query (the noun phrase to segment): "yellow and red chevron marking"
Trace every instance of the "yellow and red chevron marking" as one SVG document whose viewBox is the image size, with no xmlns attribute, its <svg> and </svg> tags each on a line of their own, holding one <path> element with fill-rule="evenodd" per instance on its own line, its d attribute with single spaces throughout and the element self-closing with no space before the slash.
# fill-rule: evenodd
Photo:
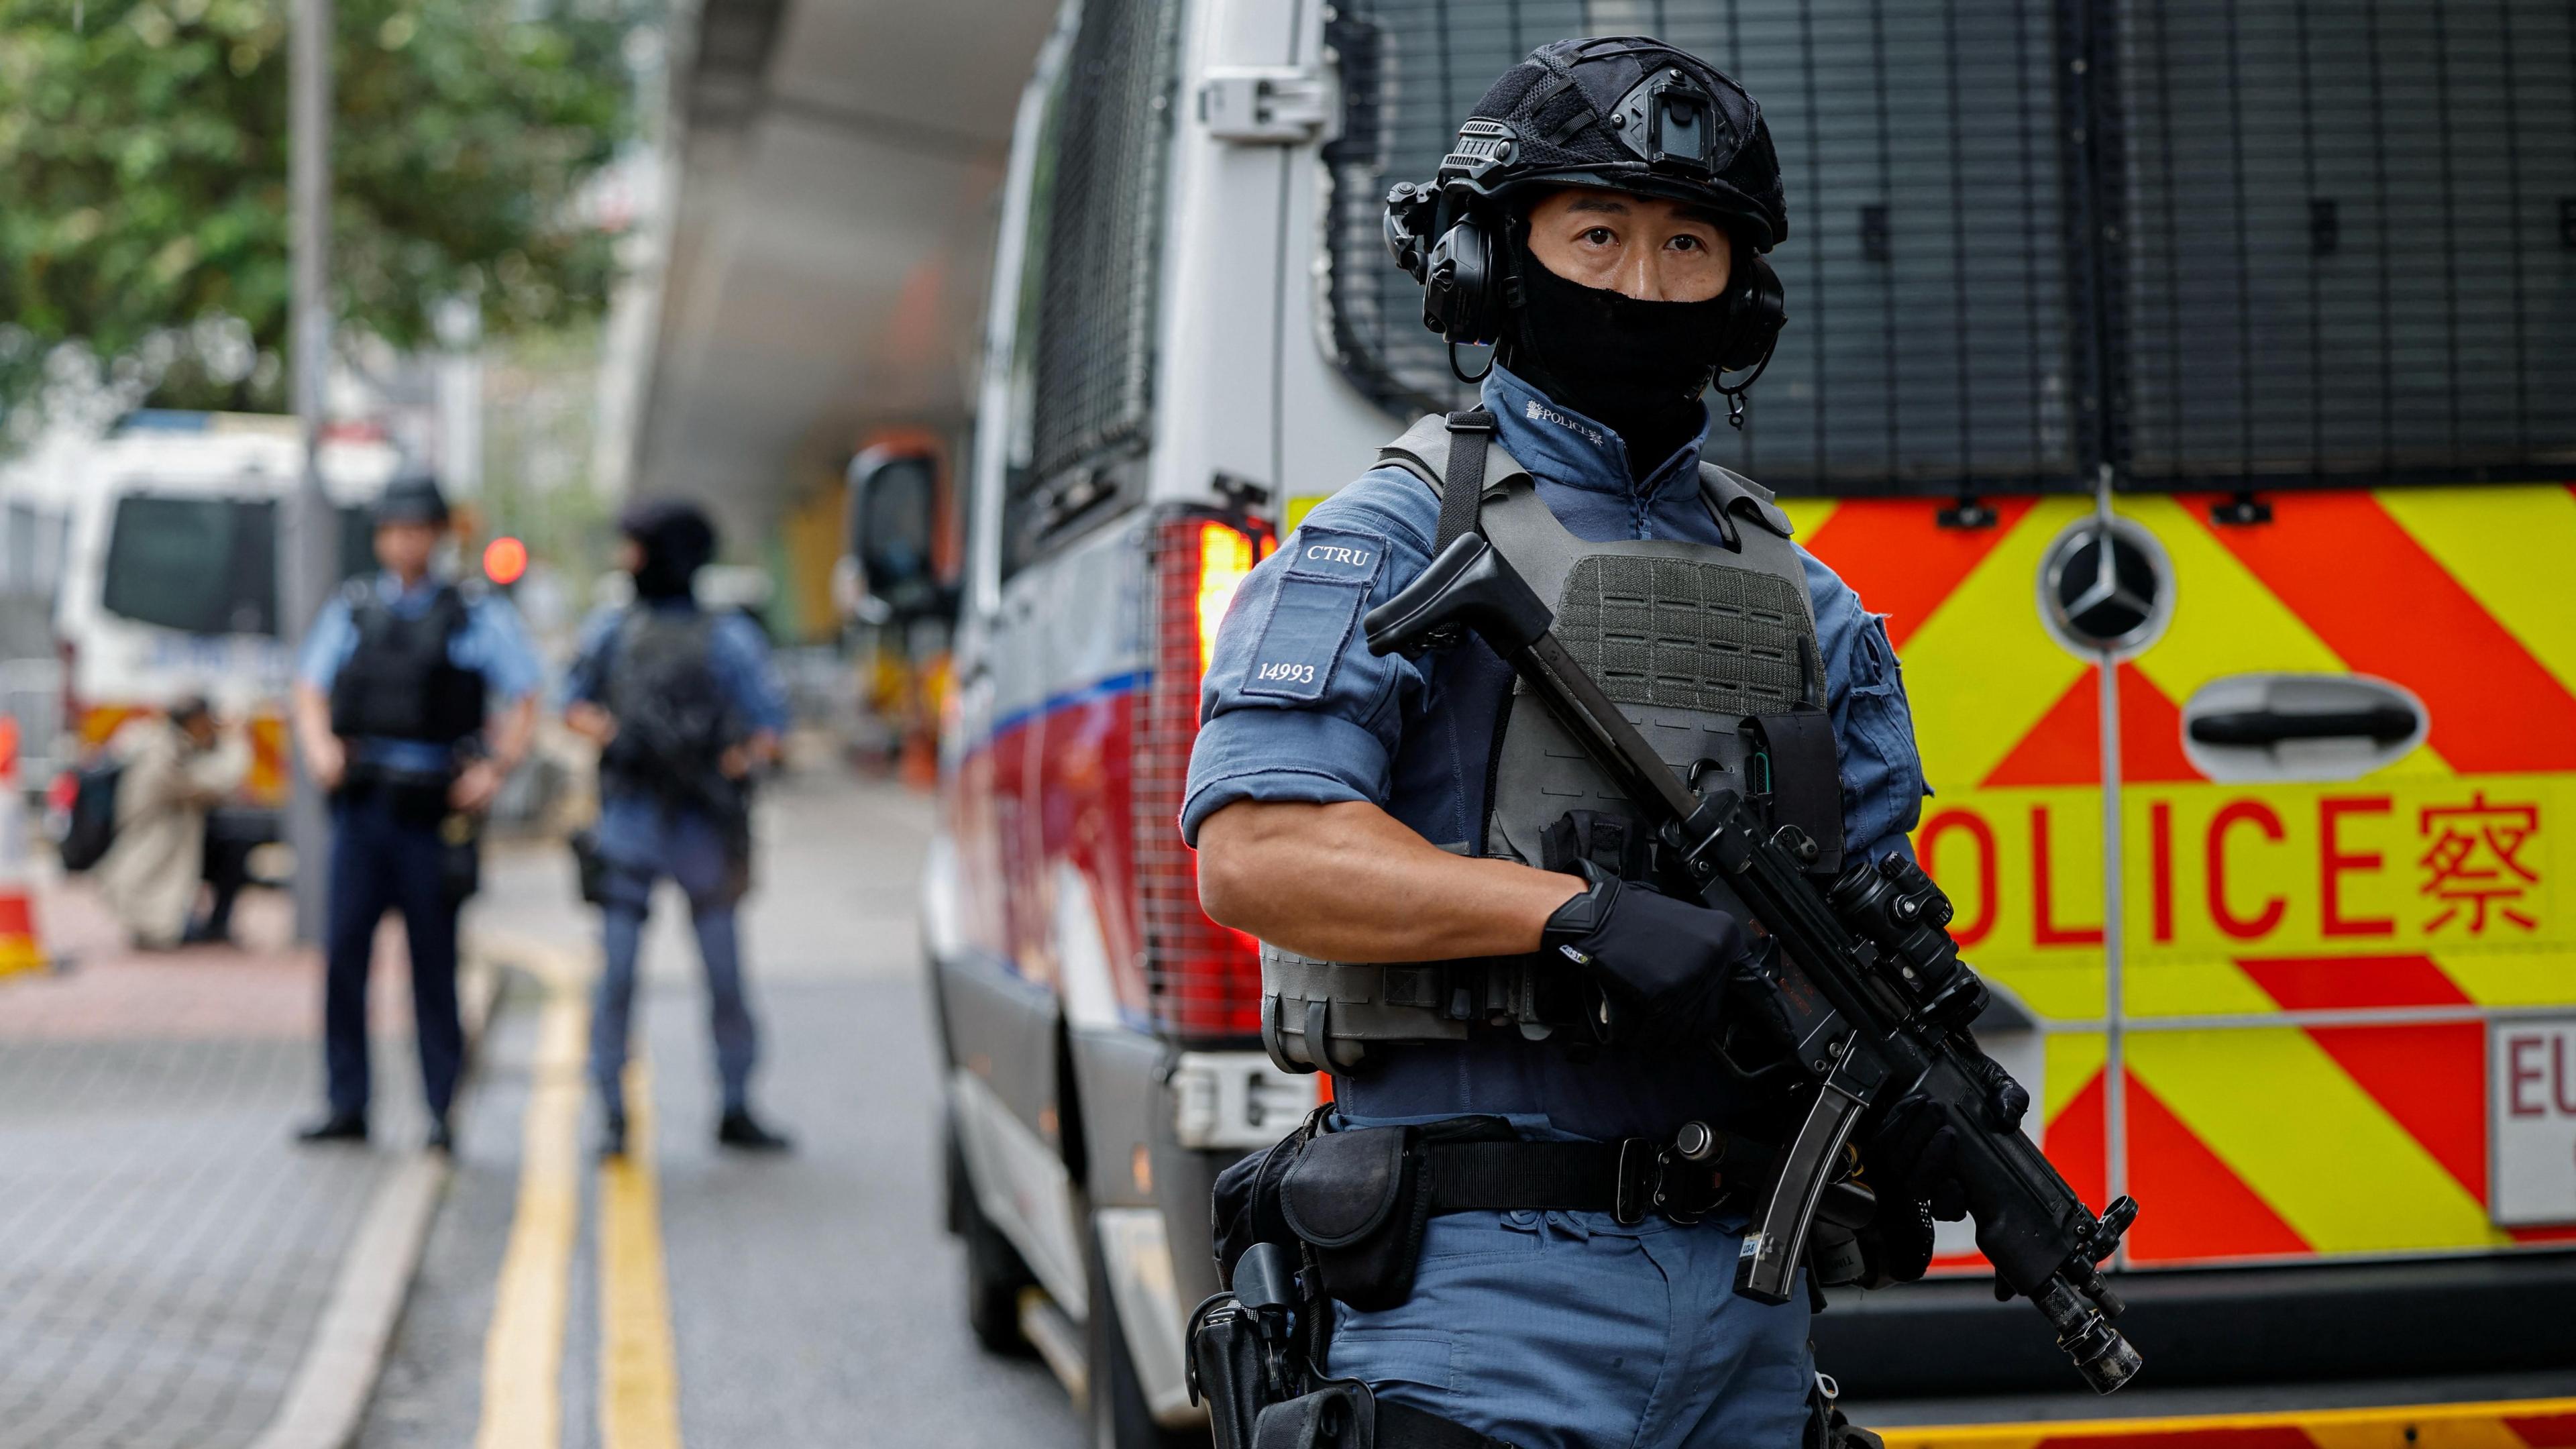
<svg viewBox="0 0 2576 1449">
<path fill-rule="evenodd" d="M 283 806 L 291 786 L 291 761 L 285 715 L 271 712 L 254 716 L 248 725 L 251 750 L 251 762 L 243 787 L 244 794 L 254 803 Z"/>
<path fill-rule="evenodd" d="M 2576 1398 L 2523 1401 L 2063 1422 L 1878 1429 L 1889 1449 L 2412 1449 L 2569 1449 L 2576 1444 Z"/>
<path fill-rule="evenodd" d="M 2173 565 L 2176 611 L 2163 637 L 2117 671 L 2122 763 L 2125 1184 L 2145 1204 L 2129 1259 L 2141 1264 L 2470 1250 L 2576 1238 L 2576 1227 L 2499 1230 L 2489 1224 L 2486 1016 L 2497 1009 L 2576 1008 L 2576 851 L 2559 846 L 2576 805 L 2576 615 L 2564 584 L 2576 547 L 2576 491 L 2548 486 L 2279 495 L 2269 526 L 2217 526 L 2203 497 L 2123 497 L 2118 511 L 2154 532 Z M 2100 673 L 2049 639 L 2037 616 L 2038 566 L 2050 539 L 2092 509 L 2085 499 L 2006 502 L 1991 530 L 1940 530 L 1930 501 L 1884 500 L 1794 506 L 1805 542 L 1881 611 L 1902 654 L 1932 799 L 1916 846 L 1959 904 L 1957 931 L 1978 966 L 2030 1007 L 2048 1030 L 2043 1106 L 2048 1152 L 2095 1204 L 2108 1184 L 2102 840 Z M 2430 736 L 2408 756 L 2359 780 L 2330 783 L 2219 783 L 2202 778 L 2182 749 L 2182 704 L 2213 679 L 2264 672 L 2371 675 L 2401 684 L 2425 704 Z"/>
<path fill-rule="evenodd" d="M 244 803 L 282 808 L 291 788 L 291 760 L 286 718 L 282 710 L 268 709 L 253 714 L 247 726 L 252 759 L 239 794 Z M 90 704 L 83 709 L 78 720 L 78 737 L 83 751 L 101 746 L 128 722 L 153 712 L 148 706 L 125 704 Z"/>
</svg>

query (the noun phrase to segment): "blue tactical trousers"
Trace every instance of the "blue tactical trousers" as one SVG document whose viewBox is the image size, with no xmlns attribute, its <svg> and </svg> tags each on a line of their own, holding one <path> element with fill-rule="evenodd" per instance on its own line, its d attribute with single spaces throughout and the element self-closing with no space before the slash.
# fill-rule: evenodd
<svg viewBox="0 0 2576 1449">
<path fill-rule="evenodd" d="M 412 1001 L 426 1104 L 433 1116 L 443 1120 L 453 1100 L 464 1051 L 456 984 L 458 903 L 447 898 L 442 867 L 444 852 L 436 824 L 398 819 L 382 789 L 357 788 L 343 794 L 334 802 L 326 931 L 325 1054 L 328 1102 L 336 1114 L 364 1114 L 371 1094 L 366 999 L 376 929 L 388 909 L 401 911 L 407 932 Z"/>
<path fill-rule="evenodd" d="M 1813 1373 L 1808 1344 L 1810 1313 L 1803 1287 L 1786 1306 L 1765 1306 L 1731 1292 L 1741 1236 L 1714 1222 L 1682 1227 L 1657 1217 L 1629 1227 L 1602 1213 L 1514 1211 L 1444 1215 L 1429 1220 L 1413 1296 L 1396 1310 L 1366 1314 L 1339 1306 L 1329 1353 L 1330 1372 L 1366 1382 L 1375 1394 L 1420 1408 L 1529 1449 L 1796 1449 L 1803 1427 Z"/>
<path fill-rule="evenodd" d="M 744 989 L 736 917 L 739 874 L 717 826 L 692 812 L 663 810 L 646 802 L 623 800 L 608 803 L 600 827 L 601 850 L 608 864 L 603 922 L 604 970 L 597 987 L 592 1024 L 591 1071 L 603 1101 L 622 1102 L 621 1081 L 629 1050 L 638 958 L 653 886 L 660 877 L 672 879 L 687 897 L 709 992 L 710 1021 L 725 1110 L 747 1108 L 749 1080 L 757 1057 L 757 1030 Z"/>
</svg>

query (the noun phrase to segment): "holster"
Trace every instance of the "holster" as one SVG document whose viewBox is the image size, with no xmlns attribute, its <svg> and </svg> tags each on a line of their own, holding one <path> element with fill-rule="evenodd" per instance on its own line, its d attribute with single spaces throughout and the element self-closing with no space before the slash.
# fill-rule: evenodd
<svg viewBox="0 0 2576 1449">
<path fill-rule="evenodd" d="M 594 906 L 605 906 L 610 899 L 607 887 L 608 863 L 601 851 L 596 830 L 586 827 L 573 831 L 567 838 L 566 844 L 575 861 L 578 896 L 582 903 Z"/>
<path fill-rule="evenodd" d="M 452 904 L 461 904 L 479 890 L 481 850 L 482 816 L 462 811 L 450 811 L 439 818 L 440 860 L 440 883 L 444 898 Z"/>
<path fill-rule="evenodd" d="M 1883 1440 L 1875 1433 L 1852 1423 L 1838 1406 L 1838 1387 L 1828 1374 L 1814 1373 L 1809 1395 L 1810 1411 L 1802 1434 L 1801 1449 L 1885 1449 Z"/>
</svg>

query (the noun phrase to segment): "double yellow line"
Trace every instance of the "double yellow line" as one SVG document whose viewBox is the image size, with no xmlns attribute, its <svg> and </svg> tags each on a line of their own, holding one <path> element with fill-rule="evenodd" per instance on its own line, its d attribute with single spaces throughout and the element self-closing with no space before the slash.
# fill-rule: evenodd
<svg viewBox="0 0 2576 1449">
<path fill-rule="evenodd" d="M 561 1375 L 572 1253 L 578 1235 L 582 1162 L 579 1128 L 587 1085 L 588 970 L 572 956 L 549 948 L 523 946 L 508 953 L 534 972 L 544 987 L 531 1094 L 524 1119 L 519 1194 L 486 1339 L 478 1449 L 558 1449 L 562 1435 Z M 637 1055 L 624 1083 L 629 1125 L 627 1154 L 602 1168 L 599 1188 L 598 1271 L 600 1305 L 599 1422 L 604 1449 L 680 1449 L 676 1366 L 652 1146 L 651 1096 L 646 1063 Z"/>
</svg>

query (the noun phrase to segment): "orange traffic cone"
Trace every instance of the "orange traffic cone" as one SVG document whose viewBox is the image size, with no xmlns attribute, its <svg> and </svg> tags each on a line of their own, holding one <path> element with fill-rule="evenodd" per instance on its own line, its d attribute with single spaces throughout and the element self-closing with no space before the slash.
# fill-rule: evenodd
<svg viewBox="0 0 2576 1449">
<path fill-rule="evenodd" d="M 30 888 L 26 809 L 19 782 L 19 733 L 15 718 L 0 715 L 0 977 L 44 969 L 48 962 L 36 935 Z"/>
</svg>

